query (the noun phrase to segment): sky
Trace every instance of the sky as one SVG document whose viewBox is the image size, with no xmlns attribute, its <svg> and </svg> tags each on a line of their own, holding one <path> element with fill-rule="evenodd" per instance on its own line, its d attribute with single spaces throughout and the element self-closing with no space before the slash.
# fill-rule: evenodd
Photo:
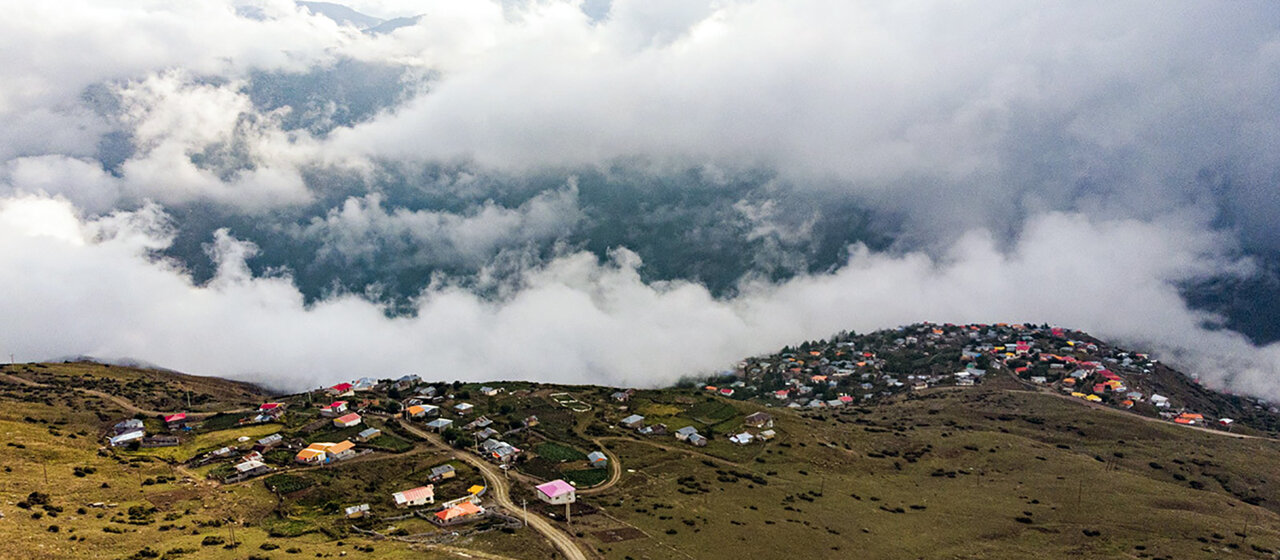
<svg viewBox="0 0 1280 560">
<path fill-rule="evenodd" d="M 0 27 L 0 168 L 0 348 L 22 362 L 80 356 L 132 361 L 297 390 L 367 375 L 654 386 L 725 369 L 745 357 L 850 329 L 862 332 L 917 322 L 1036 322 L 1070 327 L 1153 353 L 1216 388 L 1280 400 L 1280 177 L 1280 7 L 1270 2 L 961 3 L 737 0 L 489 1 L 358 0 L 337 4 L 269 0 L 65 1 L 9 5 Z"/>
</svg>

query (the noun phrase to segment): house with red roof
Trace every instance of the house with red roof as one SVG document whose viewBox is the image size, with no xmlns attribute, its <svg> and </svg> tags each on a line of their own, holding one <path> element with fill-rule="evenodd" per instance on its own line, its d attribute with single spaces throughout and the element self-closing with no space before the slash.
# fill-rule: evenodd
<svg viewBox="0 0 1280 560">
<path fill-rule="evenodd" d="M 342 396 L 353 393 L 354 385 L 350 383 L 340 383 L 330 387 L 326 391 L 327 393 L 334 396 Z"/>
<path fill-rule="evenodd" d="M 348 401 L 336 401 L 320 409 L 321 416 L 328 417 L 337 417 L 342 415 L 348 411 Z"/>
</svg>

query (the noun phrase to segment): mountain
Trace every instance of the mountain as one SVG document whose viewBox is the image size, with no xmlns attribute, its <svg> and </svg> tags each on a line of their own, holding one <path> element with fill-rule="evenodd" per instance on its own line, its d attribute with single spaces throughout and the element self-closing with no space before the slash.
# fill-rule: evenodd
<svg viewBox="0 0 1280 560">
<path fill-rule="evenodd" d="M 352 26 L 362 30 L 371 28 L 384 23 L 383 19 L 364 14 L 344 5 L 329 2 L 297 1 L 298 6 L 306 8 L 314 14 L 326 17 L 341 25 Z"/>
</svg>

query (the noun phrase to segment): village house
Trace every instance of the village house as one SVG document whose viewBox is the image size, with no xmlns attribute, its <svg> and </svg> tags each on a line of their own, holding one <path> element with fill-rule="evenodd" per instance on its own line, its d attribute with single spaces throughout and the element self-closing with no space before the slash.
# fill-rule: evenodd
<svg viewBox="0 0 1280 560">
<path fill-rule="evenodd" d="M 419 404 L 410 406 L 406 409 L 405 413 L 408 418 L 424 418 L 439 415 L 439 407 L 428 404 Z"/>
<path fill-rule="evenodd" d="M 758 428 L 768 428 L 772 427 L 774 421 L 771 415 L 764 412 L 757 412 L 745 417 L 744 422 L 747 426 Z"/>
<path fill-rule="evenodd" d="M 463 501 L 435 513 L 433 520 L 437 525 L 444 526 L 448 526 L 473 521 L 482 518 L 485 512 L 484 508 L 470 501 Z"/>
<path fill-rule="evenodd" d="M 326 389 L 326 394 L 336 397 L 347 396 L 353 394 L 353 384 L 349 383 L 340 383 Z"/>
<path fill-rule="evenodd" d="M 333 425 L 338 428 L 346 428 L 356 426 L 362 423 L 362 417 L 356 413 L 349 413 L 333 420 Z"/>
<path fill-rule="evenodd" d="M 594 468 L 603 468 L 607 466 L 608 462 L 607 456 L 602 451 L 594 451 L 587 455 L 588 464 Z"/>
<path fill-rule="evenodd" d="M 109 445 L 113 447 L 121 446 L 136 441 L 140 441 L 145 435 L 145 431 L 138 429 L 111 436 L 108 440 Z"/>
<path fill-rule="evenodd" d="M 479 445 L 485 457 L 496 462 L 503 463 L 508 463 L 512 461 L 517 457 L 521 450 L 505 442 L 493 439 L 487 439 Z"/>
<path fill-rule="evenodd" d="M 411 388 L 421 382 L 421 378 L 415 374 L 408 374 L 395 380 L 392 385 L 392 389 L 399 391 L 404 391 Z"/>
<path fill-rule="evenodd" d="M 538 497 L 543 501 L 550 504 L 557 505 L 570 504 L 576 502 L 576 489 L 571 485 L 563 480 L 558 479 L 536 486 Z"/>
<path fill-rule="evenodd" d="M 634 389 L 626 389 L 628 390 L 611 393 L 611 398 L 618 402 L 628 402 L 631 397 L 634 393 Z"/>
<path fill-rule="evenodd" d="M 480 441 L 491 438 L 497 435 L 500 435 L 498 431 L 492 428 L 486 428 L 482 430 L 477 431 L 472 434 L 474 439 L 477 441 Z"/>
<path fill-rule="evenodd" d="M 688 440 L 689 437 L 697 434 L 696 428 L 692 426 L 686 426 L 675 431 L 674 434 L 677 440 L 684 441 Z"/>
<path fill-rule="evenodd" d="M 283 436 L 279 433 L 270 435 L 258 440 L 252 449 L 259 451 L 265 451 L 273 448 L 283 443 Z"/>
<path fill-rule="evenodd" d="M 640 435 L 651 436 L 659 436 L 666 435 L 668 431 L 668 427 L 665 424 L 660 423 L 652 425 L 640 427 L 637 431 Z"/>
<path fill-rule="evenodd" d="M 275 411 L 281 411 L 281 413 L 286 406 L 286 403 L 274 402 L 269 402 L 261 405 L 258 410 L 261 412 L 270 412 L 275 413 Z"/>
<path fill-rule="evenodd" d="M 364 517 L 369 514 L 370 508 L 369 504 L 362 504 L 348 507 L 343 510 L 346 517 L 351 519 Z"/>
<path fill-rule="evenodd" d="M 446 464 L 434 467 L 430 470 L 429 480 L 433 482 L 438 482 L 442 480 L 454 478 L 456 475 L 456 469 L 451 465 Z"/>
<path fill-rule="evenodd" d="M 426 423 L 425 427 L 436 432 L 442 432 L 447 429 L 454 423 L 452 419 L 439 418 L 430 422 Z"/>
<path fill-rule="evenodd" d="M 367 377 L 363 377 L 351 383 L 351 389 L 354 391 L 372 391 L 378 384 L 377 380 Z"/>
<path fill-rule="evenodd" d="M 161 434 L 142 438 L 140 442 L 140 447 L 146 448 L 169 447 L 179 446 L 181 442 L 179 437 L 175 435 L 167 435 Z"/>
<path fill-rule="evenodd" d="M 526 428 L 531 428 L 539 425 L 539 420 L 536 415 L 532 415 L 522 420 L 522 425 Z"/>
<path fill-rule="evenodd" d="M 358 442 L 366 443 L 375 438 L 380 436 L 382 432 L 377 428 L 370 427 L 358 433 L 355 437 Z"/>
<path fill-rule="evenodd" d="M 754 437 L 751 433 L 747 432 L 743 432 L 743 433 L 732 435 L 729 438 L 730 442 L 735 443 L 739 445 L 745 445 L 749 444 L 753 441 Z"/>
<path fill-rule="evenodd" d="M 236 474 L 240 481 L 268 473 L 273 470 L 270 466 L 258 460 L 249 460 L 240 463 L 235 466 Z"/>
<path fill-rule="evenodd" d="M 481 416 L 464 426 L 464 430 L 472 430 L 480 428 L 485 428 L 493 424 L 491 420 L 484 416 Z"/>
<path fill-rule="evenodd" d="M 465 415 L 470 413 L 474 409 L 474 405 L 464 402 L 458 404 L 453 407 L 456 413 L 460 415 Z"/>
<path fill-rule="evenodd" d="M 776 437 L 776 433 L 773 429 L 768 429 L 760 432 L 758 436 L 761 440 L 766 441 L 770 440 Z"/>
<path fill-rule="evenodd" d="M 181 429 L 188 429 L 186 423 L 187 415 L 184 413 L 178 413 L 170 415 L 164 417 L 164 421 L 170 430 Z"/>
<path fill-rule="evenodd" d="M 484 396 L 497 396 L 500 390 L 497 388 L 487 386 L 483 386 L 479 388 L 479 393 Z"/>
<path fill-rule="evenodd" d="M 639 415 L 633 414 L 621 420 L 620 424 L 624 427 L 632 429 L 638 429 L 643 425 L 644 417 Z"/>
<path fill-rule="evenodd" d="M 112 431 L 113 434 L 121 434 L 136 431 L 144 430 L 144 425 L 143 420 L 135 418 L 130 418 L 119 422 L 113 426 Z"/>
<path fill-rule="evenodd" d="M 337 417 L 346 413 L 348 409 L 348 401 L 335 401 L 330 404 L 323 407 L 319 411 L 321 416 L 326 417 Z"/>
<path fill-rule="evenodd" d="M 337 443 L 319 442 L 313 443 L 306 448 L 299 451 L 295 458 L 297 462 L 308 464 L 323 464 L 346 459 L 355 455 L 355 444 L 348 440 Z"/>
<path fill-rule="evenodd" d="M 393 499 L 396 507 L 400 508 L 415 507 L 427 505 L 434 503 L 434 490 L 433 485 L 427 485 L 399 492 L 393 493 Z"/>
</svg>

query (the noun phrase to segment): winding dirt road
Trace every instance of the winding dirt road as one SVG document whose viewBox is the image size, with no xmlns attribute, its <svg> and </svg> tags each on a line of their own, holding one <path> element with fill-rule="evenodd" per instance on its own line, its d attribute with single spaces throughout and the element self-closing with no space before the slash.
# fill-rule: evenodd
<svg viewBox="0 0 1280 560">
<path fill-rule="evenodd" d="M 481 472 L 489 488 L 486 495 L 491 497 L 502 507 L 513 512 L 521 510 L 510 498 L 508 481 L 498 468 L 479 457 L 467 451 L 454 449 L 446 444 L 435 435 L 430 433 L 400 419 L 396 422 L 408 432 L 454 454 L 458 458 L 466 462 Z M 528 525 L 548 539 L 568 560 L 588 560 L 587 554 L 583 552 L 571 536 L 553 525 L 550 521 L 536 515 L 527 518 Z"/>
</svg>

